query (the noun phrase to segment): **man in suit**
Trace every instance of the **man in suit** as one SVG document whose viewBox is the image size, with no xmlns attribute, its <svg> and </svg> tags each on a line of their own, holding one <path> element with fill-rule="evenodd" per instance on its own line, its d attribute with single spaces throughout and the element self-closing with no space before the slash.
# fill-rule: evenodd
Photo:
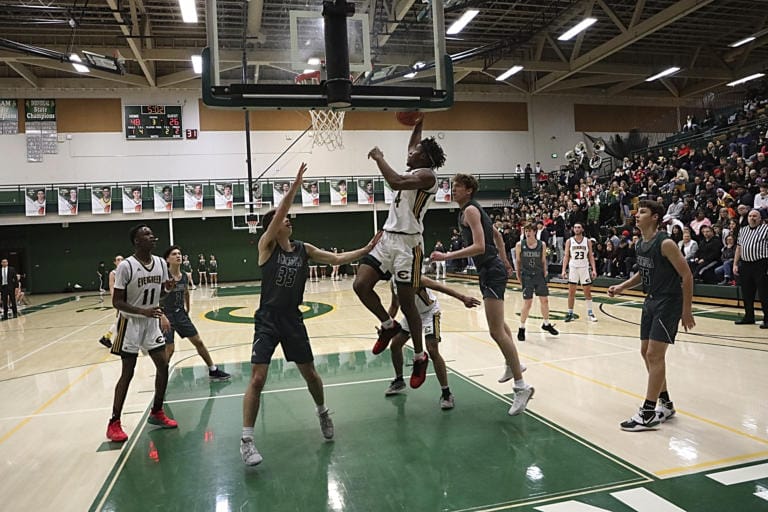
<svg viewBox="0 0 768 512">
<path fill-rule="evenodd" d="M 14 318 L 18 317 L 17 305 L 16 302 L 15 289 L 18 283 L 16 271 L 14 267 L 10 267 L 7 259 L 3 258 L 0 262 L 0 297 L 2 298 L 3 306 L 3 320 L 8 320 L 8 311 L 9 303 L 13 311 Z"/>
</svg>

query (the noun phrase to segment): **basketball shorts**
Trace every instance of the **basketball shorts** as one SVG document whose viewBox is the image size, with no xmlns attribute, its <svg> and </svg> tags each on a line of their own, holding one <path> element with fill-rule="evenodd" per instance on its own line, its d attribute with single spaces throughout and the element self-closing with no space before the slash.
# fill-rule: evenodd
<svg viewBox="0 0 768 512">
<path fill-rule="evenodd" d="M 441 342 L 440 319 L 441 315 L 439 307 L 431 307 L 428 311 L 420 312 L 423 333 L 427 340 Z M 399 321 L 401 326 L 401 330 L 410 336 L 410 329 L 407 320 L 404 316 Z"/>
<path fill-rule="evenodd" d="M 118 355 L 126 354 L 137 355 L 141 349 L 149 352 L 165 346 L 165 340 L 160 328 L 160 323 L 159 319 L 155 318 L 125 316 L 122 312 L 117 321 L 116 332 L 112 340 L 113 344 L 111 349 L 111 353 Z"/>
<path fill-rule="evenodd" d="M 423 255 L 422 235 L 418 234 L 411 235 L 396 233 L 384 232 L 380 240 L 371 252 L 361 259 L 361 263 L 369 265 L 377 270 L 381 280 L 388 280 L 394 276 L 395 282 L 403 285 L 415 287 L 420 286 L 421 270 Z"/>
<path fill-rule="evenodd" d="M 549 293 L 546 279 L 543 274 L 531 274 L 521 273 L 521 282 L 523 290 L 523 298 L 526 300 L 532 299 L 534 294 L 539 297 L 547 297 Z"/>
<path fill-rule="evenodd" d="M 166 310 L 165 313 L 171 325 L 171 329 L 168 331 L 163 333 L 167 344 L 174 344 L 174 334 L 178 333 L 181 338 L 189 338 L 198 334 L 198 331 L 192 323 L 187 312 L 183 308 L 176 310 Z"/>
<path fill-rule="evenodd" d="M 283 311 L 264 308 L 260 308 L 254 315 L 254 337 L 252 347 L 251 364 L 269 364 L 273 354 L 278 344 L 282 346 L 285 359 L 300 364 L 309 363 L 314 360 L 307 332 L 303 320 L 301 311 Z"/>
<path fill-rule="evenodd" d="M 482 295 L 484 299 L 490 298 L 503 300 L 507 282 L 507 271 L 501 259 L 496 257 L 478 268 L 479 274 L 479 282 Z"/>
<path fill-rule="evenodd" d="M 641 340 L 651 340 L 673 344 L 674 343 L 682 313 L 682 297 L 678 295 L 674 295 L 657 298 L 647 297 L 643 305 L 641 318 L 640 337 Z"/>
<path fill-rule="evenodd" d="M 581 267 L 573 268 L 569 266 L 568 273 L 568 281 L 570 284 L 587 285 L 591 285 L 592 283 L 590 272 L 590 269 L 587 267 Z"/>
</svg>

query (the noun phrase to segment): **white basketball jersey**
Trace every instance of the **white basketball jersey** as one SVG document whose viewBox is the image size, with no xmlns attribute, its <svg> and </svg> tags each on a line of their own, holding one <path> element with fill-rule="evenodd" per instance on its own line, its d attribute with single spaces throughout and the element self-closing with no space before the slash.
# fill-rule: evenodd
<svg viewBox="0 0 768 512">
<path fill-rule="evenodd" d="M 588 245 L 590 242 L 585 236 L 580 243 L 576 241 L 575 237 L 570 237 L 570 253 L 569 268 L 589 268 L 588 251 Z"/>
<path fill-rule="evenodd" d="M 406 174 L 422 170 L 431 172 L 435 178 L 435 182 L 433 186 L 428 189 L 402 190 L 398 190 L 390 206 L 387 221 L 383 227 L 384 231 L 408 234 L 423 234 L 423 219 L 429 204 L 433 199 L 438 187 L 435 170 L 425 168 L 423 169 L 415 169 L 406 171 Z"/>
<path fill-rule="evenodd" d="M 166 262 L 158 256 L 152 254 L 152 264 L 147 268 L 133 256 L 128 257 L 120 263 L 115 272 L 115 289 L 126 289 L 126 302 L 132 306 L 146 309 L 159 307 L 160 296 L 164 282 L 169 279 L 169 275 Z M 142 317 L 143 315 L 130 314 L 120 311 L 121 315 L 136 317 Z"/>
<path fill-rule="evenodd" d="M 435 310 L 439 310 L 439 303 L 437 298 L 430 288 L 420 287 L 415 289 L 415 302 L 419 315 L 422 317 L 435 311 Z M 390 279 L 391 292 L 396 294 L 396 287 L 394 279 Z"/>
</svg>

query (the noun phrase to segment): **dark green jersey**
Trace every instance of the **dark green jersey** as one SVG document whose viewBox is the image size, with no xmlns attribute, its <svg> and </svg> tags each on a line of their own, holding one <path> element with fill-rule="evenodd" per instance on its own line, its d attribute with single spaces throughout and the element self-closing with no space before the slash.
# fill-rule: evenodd
<svg viewBox="0 0 768 512">
<path fill-rule="evenodd" d="M 636 248 L 636 259 L 642 279 L 643 290 L 649 297 L 656 297 L 677 295 L 682 296 L 681 278 L 669 260 L 663 256 L 661 249 L 662 243 L 670 236 L 664 231 L 659 231 L 650 241 L 640 240 Z"/>
<path fill-rule="evenodd" d="M 186 260 L 182 262 L 181 267 L 182 272 L 187 273 L 191 273 L 192 271 L 191 263 L 187 260 Z"/>
<path fill-rule="evenodd" d="M 303 242 L 295 240 L 291 242 L 293 250 L 289 252 L 285 251 L 277 244 L 269 259 L 262 267 L 262 280 L 260 304 L 260 308 L 282 309 L 296 312 L 303 301 L 303 295 L 308 275 L 308 255 Z"/>
<path fill-rule="evenodd" d="M 494 230 L 493 223 L 481 205 L 474 200 L 470 200 L 460 211 L 458 217 L 459 225 L 461 229 L 461 234 L 465 247 L 473 245 L 473 239 L 471 229 L 467 226 L 463 225 L 464 212 L 467 207 L 472 206 L 476 207 L 480 213 L 481 217 L 481 223 L 485 240 L 485 249 L 483 253 L 472 257 L 475 264 L 478 268 L 498 257 L 498 251 L 494 242 L 493 231 Z"/>
<path fill-rule="evenodd" d="M 185 309 L 185 295 L 189 285 L 187 275 L 182 271 L 180 280 L 176 282 L 175 287 L 163 297 L 161 299 L 161 304 L 164 310 L 165 311 L 170 313 L 181 309 Z"/>
<path fill-rule="evenodd" d="M 521 273 L 527 276 L 533 276 L 544 275 L 544 272 L 542 260 L 542 252 L 545 250 L 544 245 L 540 240 L 536 240 L 536 246 L 532 249 L 528 246 L 527 242 L 524 238 L 521 243 L 520 269 Z"/>
</svg>

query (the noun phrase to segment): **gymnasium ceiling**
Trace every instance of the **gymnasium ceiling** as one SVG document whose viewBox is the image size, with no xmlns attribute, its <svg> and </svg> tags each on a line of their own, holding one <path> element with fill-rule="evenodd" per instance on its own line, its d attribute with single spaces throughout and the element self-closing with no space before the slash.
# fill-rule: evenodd
<svg viewBox="0 0 768 512">
<path fill-rule="evenodd" d="M 458 36 L 447 38 L 448 54 L 466 53 L 469 57 L 454 64 L 457 93 L 467 96 L 489 94 L 594 94 L 695 99 L 711 92 L 725 92 L 727 82 L 768 69 L 768 0 L 446 0 L 446 25 L 454 22 L 468 6 L 481 12 Z M 206 46 L 205 0 L 196 0 L 199 23 L 191 24 L 182 22 L 178 0 L 0 0 L 0 38 L 65 54 L 82 49 L 110 56 L 117 50 L 126 59 L 124 75 L 95 71 L 85 75 L 76 72 L 68 63 L 0 47 L 0 94 L 4 90 L 33 90 L 200 89 L 200 79 L 192 70 L 190 57 Z M 321 0 L 249 0 L 218 0 L 219 32 L 223 53 L 222 71 L 235 79 L 241 75 L 240 63 L 243 35 L 247 33 L 248 75 L 263 83 L 286 80 L 288 53 L 288 9 L 321 10 Z M 420 0 L 363 0 L 356 3 L 356 12 L 369 14 L 374 60 L 385 64 L 398 55 L 423 51 L 427 31 L 418 20 L 427 5 Z M 558 36 L 586 16 L 597 18 L 597 23 L 569 42 L 557 41 Z M 675 76 L 648 83 L 644 79 L 672 65 L 682 68 Z M 516 63 L 525 69 L 503 83 L 494 78 Z M 731 43 L 754 34 L 757 39 L 737 48 L 728 47 Z"/>
</svg>

